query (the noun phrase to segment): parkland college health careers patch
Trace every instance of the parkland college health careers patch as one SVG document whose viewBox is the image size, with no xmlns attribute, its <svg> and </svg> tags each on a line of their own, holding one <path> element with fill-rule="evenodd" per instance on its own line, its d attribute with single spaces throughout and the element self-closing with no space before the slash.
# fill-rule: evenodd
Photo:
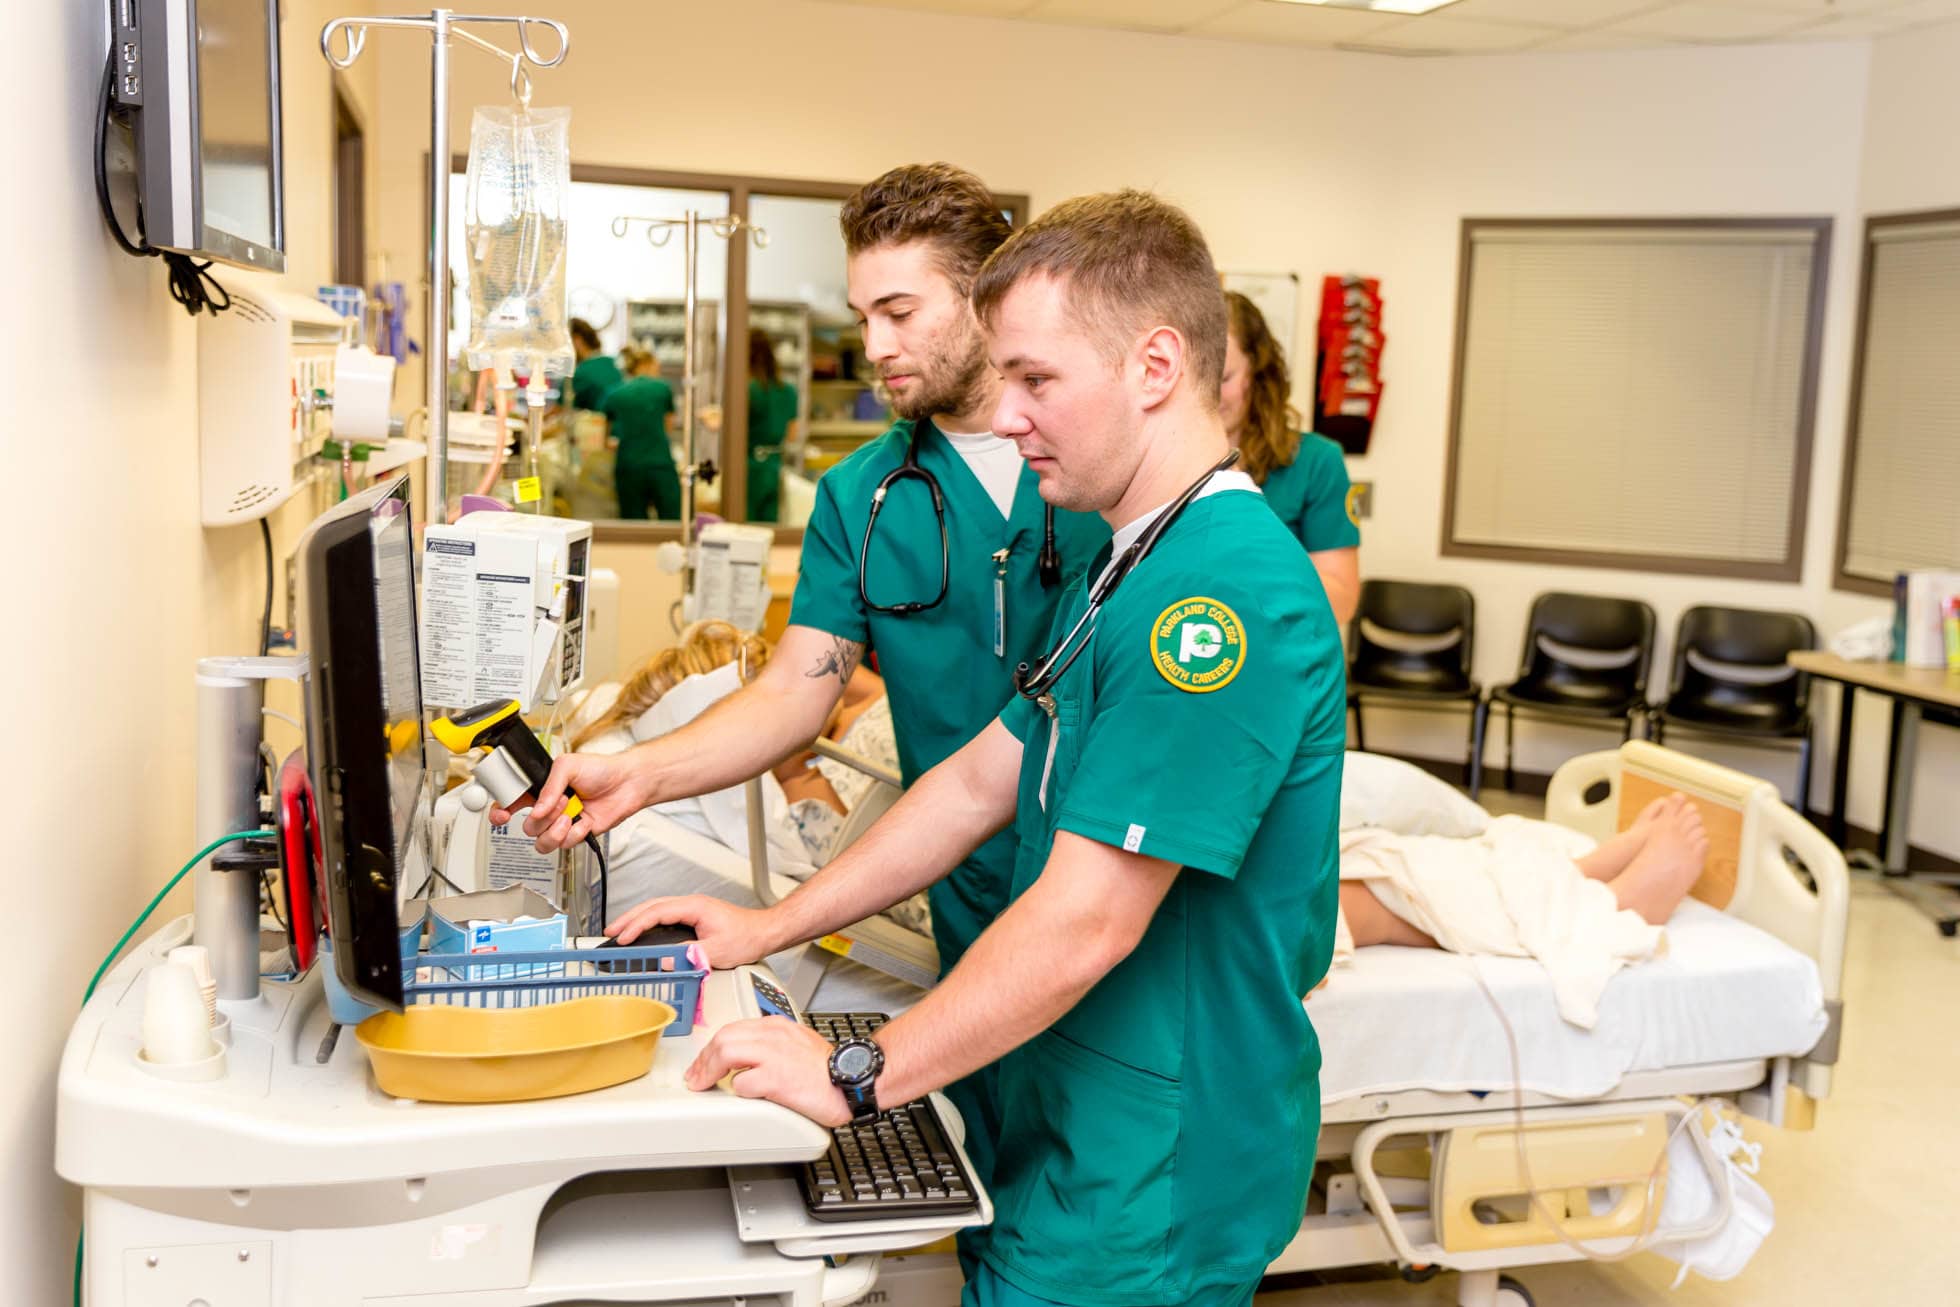
<svg viewBox="0 0 1960 1307">
<path fill-rule="evenodd" d="M 1195 693 L 1213 692 L 1230 683 L 1242 668 L 1246 654 L 1244 629 L 1234 610 L 1217 600 L 1193 596 L 1174 603 L 1157 618 L 1150 632 L 1150 652 L 1153 665 L 1164 678 L 1180 690 Z"/>
</svg>

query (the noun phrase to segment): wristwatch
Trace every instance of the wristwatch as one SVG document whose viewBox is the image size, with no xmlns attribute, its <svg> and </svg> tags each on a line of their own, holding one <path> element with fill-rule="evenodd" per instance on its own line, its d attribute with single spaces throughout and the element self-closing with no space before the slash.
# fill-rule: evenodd
<svg viewBox="0 0 1960 1307">
<path fill-rule="evenodd" d="M 830 1057 L 828 1066 L 831 1083 L 841 1090 L 852 1113 L 852 1125 L 869 1125 L 878 1118 L 880 1111 L 875 1092 L 875 1080 L 884 1067 L 884 1055 L 877 1043 L 865 1038 L 848 1038 L 836 1044 Z"/>
</svg>

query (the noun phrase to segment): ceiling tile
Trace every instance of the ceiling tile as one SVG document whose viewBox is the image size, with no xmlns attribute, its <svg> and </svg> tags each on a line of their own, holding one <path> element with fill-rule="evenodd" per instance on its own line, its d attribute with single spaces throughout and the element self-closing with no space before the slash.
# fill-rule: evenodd
<svg viewBox="0 0 1960 1307">
<path fill-rule="evenodd" d="M 1358 41 L 1398 20 L 1377 13 L 1347 9 L 1332 9 L 1309 5 L 1273 3 L 1269 0 L 1249 0 L 1244 5 L 1188 28 L 1190 34 L 1251 39 L 1293 44 L 1331 46 L 1336 43 Z"/>
<path fill-rule="evenodd" d="M 971 16 L 1012 17 L 1024 12 L 1033 0 L 844 0 L 845 3 L 855 3 L 862 7 L 899 9 Z"/>
<path fill-rule="evenodd" d="M 1442 13 L 1451 18 L 1529 23 L 1573 29 L 1585 28 L 1627 17 L 1656 7 L 1662 0 L 1460 0 Z"/>
<path fill-rule="evenodd" d="M 1773 38 L 1810 24 L 1815 20 L 1787 11 L 1771 10 L 1710 3 L 1681 3 L 1611 25 L 1608 31 L 1659 36 L 1682 41 L 1747 41 Z"/>
<path fill-rule="evenodd" d="M 1660 48 L 1667 44 L 1665 38 L 1604 30 L 1595 30 L 1564 35 L 1533 48 L 1533 53 L 1542 52 L 1566 53 Z"/>
<path fill-rule="evenodd" d="M 1451 53 L 1508 51 L 1533 46 L 1560 32 L 1550 27 L 1480 22 L 1440 16 L 1425 16 L 1402 19 L 1356 43 L 1368 47 L 1412 52 L 1431 51 Z"/>
<path fill-rule="evenodd" d="M 1808 41 L 1821 41 L 1867 39 L 1897 30 L 1897 24 L 1882 17 L 1852 17 L 1828 21 L 1817 25 L 1805 27 L 1793 34 L 1790 39 Z"/>
<path fill-rule="evenodd" d="M 1816 18 L 1841 18 L 1862 15 L 1897 7 L 1904 0 L 1719 0 L 1725 6 L 1778 11 Z"/>
<path fill-rule="evenodd" d="M 1560 52 L 1649 48 L 1669 44 L 1787 40 L 1809 41 L 1866 39 L 1960 18 L 1960 0 L 1459 0 L 1431 15 L 1415 16 L 1269 0 L 829 0 L 866 7 L 1187 34 L 1285 45 L 1361 47 L 1403 54 L 1487 53 L 1516 50 Z"/>
<path fill-rule="evenodd" d="M 1153 31 L 1178 31 L 1230 9 L 1236 0 L 1040 0 L 1025 10 L 1025 16 L 1036 20 Z"/>
<path fill-rule="evenodd" d="M 1882 16 L 1893 21 L 1896 27 L 1943 21 L 1960 16 L 1960 0 L 1906 0 L 1896 8 L 1889 8 L 1881 12 Z"/>
</svg>

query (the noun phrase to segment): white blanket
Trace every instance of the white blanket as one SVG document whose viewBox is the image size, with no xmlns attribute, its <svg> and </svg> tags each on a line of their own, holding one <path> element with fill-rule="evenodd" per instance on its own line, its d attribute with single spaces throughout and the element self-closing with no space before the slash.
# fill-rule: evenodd
<svg viewBox="0 0 1960 1307">
<path fill-rule="evenodd" d="M 1530 958 L 1466 958 L 1427 948 L 1376 947 L 1365 949 L 1305 1003 L 1322 1048 L 1321 1097 L 1323 1104 L 1406 1090 L 1509 1092 L 1517 1083 L 1503 1029 L 1474 971 L 1495 995 L 1518 1039 L 1526 1090 L 1577 1100 L 1608 1093 L 1630 1073 L 1804 1054 L 1828 1026 L 1816 964 L 1812 960 L 1759 929 L 1690 898 L 1669 921 L 1667 956 L 1625 969 L 1608 984 L 1601 998 L 1598 1026 L 1587 1032 L 1560 1018 L 1546 970 Z"/>
<path fill-rule="evenodd" d="M 1436 940 L 1443 949 L 1460 954 L 1535 958 L 1549 973 L 1560 1016 L 1583 1030 L 1596 1025 L 1600 996 L 1608 980 L 1622 967 L 1664 952 L 1665 931 L 1620 907 L 1606 884 L 1586 878 L 1574 861 L 1594 847 L 1589 839 L 1563 827 L 1513 816 L 1495 818 L 1483 834 L 1469 839 L 1399 835 L 1373 827 L 1341 832 L 1340 878 L 1364 882 L 1389 911 Z M 1352 944 L 1343 921 L 1337 935 L 1337 961 L 1352 957 Z"/>
</svg>

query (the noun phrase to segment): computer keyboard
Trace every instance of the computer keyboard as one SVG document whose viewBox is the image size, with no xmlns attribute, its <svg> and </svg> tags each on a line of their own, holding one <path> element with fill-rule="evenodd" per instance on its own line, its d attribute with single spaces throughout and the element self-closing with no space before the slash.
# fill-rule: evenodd
<svg viewBox="0 0 1960 1307">
<path fill-rule="evenodd" d="M 973 1208 L 977 1202 L 971 1180 L 934 1105 L 928 1098 L 885 1110 L 872 1125 L 835 1127 L 831 1148 L 825 1156 L 800 1168 L 799 1181 L 806 1206 L 816 1220 L 837 1222 L 950 1214 Z M 807 1013 L 804 1022 L 833 1042 L 852 1037 L 869 1037 L 889 1019 L 880 1013 Z"/>
</svg>

